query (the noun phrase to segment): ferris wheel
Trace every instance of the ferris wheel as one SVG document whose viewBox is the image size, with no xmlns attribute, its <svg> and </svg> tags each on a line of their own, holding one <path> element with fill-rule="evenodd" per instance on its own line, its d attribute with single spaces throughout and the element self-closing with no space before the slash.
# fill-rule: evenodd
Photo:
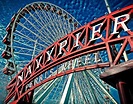
<svg viewBox="0 0 133 104">
<path fill-rule="evenodd" d="M 73 31 L 81 26 L 81 24 L 71 15 L 67 12 L 61 8 L 53 4 L 46 2 L 35 2 L 30 4 L 29 4 L 22 8 L 14 15 L 13 16 L 9 24 L 6 29 L 7 33 L 3 40 L 3 42 L 6 46 L 5 50 L 3 51 L 2 56 L 6 61 L 6 64 L 3 73 L 12 77 L 20 71 L 27 64 L 36 56 L 42 51 L 62 37 Z M 62 102 L 65 103 L 76 103 L 84 104 L 88 103 L 92 104 L 96 102 L 97 102 L 97 104 L 109 103 L 114 102 L 112 103 L 117 104 L 117 102 L 111 94 L 110 91 L 111 87 L 107 84 L 103 82 L 99 79 L 99 75 L 106 69 L 104 68 L 100 69 L 102 70 L 94 69 L 96 70 L 90 70 L 79 72 L 74 73 L 60 77 L 48 82 L 45 84 L 37 88 L 35 91 L 33 99 L 33 103 L 40 104 L 50 103 L 57 104 Z M 106 61 L 105 56 L 106 53 L 104 51 L 102 52 L 85 55 L 72 60 L 57 66 L 53 68 L 53 74 L 55 73 L 58 68 L 58 71 L 62 70 L 66 70 L 70 68 L 74 68 L 86 65 L 93 63 L 96 63 L 100 61 Z M 47 76 L 46 74 L 40 76 L 35 80 L 38 81 L 42 80 L 46 77 L 50 76 L 47 72 Z"/>
</svg>

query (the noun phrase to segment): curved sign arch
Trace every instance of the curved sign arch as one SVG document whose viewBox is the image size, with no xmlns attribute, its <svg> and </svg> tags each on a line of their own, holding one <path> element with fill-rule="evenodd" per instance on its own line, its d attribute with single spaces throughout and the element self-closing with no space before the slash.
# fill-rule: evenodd
<svg viewBox="0 0 133 104">
<path fill-rule="evenodd" d="M 41 83 L 36 83 L 36 84 L 33 82 L 35 78 L 39 76 L 43 73 L 60 64 L 70 60 L 89 53 L 94 53 L 98 51 L 106 50 L 106 51 L 108 55 L 108 62 L 106 63 L 102 63 L 98 65 L 94 65 L 88 66 L 91 69 L 97 67 L 101 67 L 110 66 L 118 64 L 119 61 L 123 55 L 123 53 L 128 45 L 130 47 L 128 52 L 132 53 L 133 45 L 133 33 L 132 29 L 127 25 L 132 21 L 131 18 L 133 18 L 133 5 L 124 8 L 111 13 L 111 14 L 106 15 L 95 20 L 83 26 L 60 39 L 43 51 L 24 67 L 11 81 L 7 86 L 7 90 L 9 90 L 9 92 L 6 98 L 5 103 L 8 103 L 14 96 L 14 100 L 11 104 L 15 104 L 26 99 L 29 103 L 32 99 L 31 95 L 32 97 L 34 90 L 34 89 L 50 80 L 61 76 L 64 75 L 62 71 L 62 74 L 57 73 L 57 75 L 51 77 L 40 82 Z M 112 51 L 112 47 L 116 44 L 122 44 L 119 50 L 115 56 L 114 58 Z M 69 70 L 64 74 L 69 74 L 77 71 L 81 71 L 87 69 L 85 68 L 77 69 L 73 70 Z M 123 31 L 125 34 L 127 35 L 123 35 Z M 118 35 L 120 35 L 119 39 Z"/>
</svg>

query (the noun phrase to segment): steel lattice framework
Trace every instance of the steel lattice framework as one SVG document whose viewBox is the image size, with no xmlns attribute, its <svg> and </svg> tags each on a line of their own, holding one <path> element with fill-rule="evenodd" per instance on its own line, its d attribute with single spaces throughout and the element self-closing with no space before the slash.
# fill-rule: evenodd
<svg viewBox="0 0 133 104">
<path fill-rule="evenodd" d="M 131 58 L 133 47 L 133 36 L 132 27 L 128 24 L 132 24 L 133 10 L 133 5 L 129 5 L 131 6 L 126 7 L 99 18 L 77 29 L 63 37 L 44 50 L 37 56 L 26 65 L 11 81 L 7 86 L 7 90 L 9 90 L 9 92 L 6 98 L 5 103 L 8 103 L 13 97 L 15 101 L 12 101 L 12 104 L 15 104 L 20 102 L 25 101 L 28 103 L 32 103 L 33 94 L 35 89 L 43 84 L 59 77 L 64 76 L 71 73 L 75 73 L 80 71 L 89 70 L 97 68 L 101 68 L 113 66 L 120 63 L 125 62 L 124 57 L 126 52 L 127 57 Z M 101 52 L 104 51 L 107 53 L 107 61 L 105 62 L 100 62 L 95 64 L 80 66 L 82 67 L 72 68 L 71 68 L 67 70 L 58 71 L 57 69 L 55 74 L 50 73 L 52 70 L 52 68 L 65 62 L 69 61 L 87 54 Z M 50 72 L 48 73 L 52 75 L 51 76 L 46 78 L 39 82 L 38 83 L 34 81 L 35 79 L 36 78 L 46 72 Z"/>
</svg>

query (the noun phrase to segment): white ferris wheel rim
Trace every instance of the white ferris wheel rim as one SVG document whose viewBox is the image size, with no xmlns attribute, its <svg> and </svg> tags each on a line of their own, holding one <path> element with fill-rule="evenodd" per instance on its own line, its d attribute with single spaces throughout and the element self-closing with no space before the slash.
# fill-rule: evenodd
<svg viewBox="0 0 133 104">
<path fill-rule="evenodd" d="M 58 6 L 55 5 L 51 3 L 45 2 L 34 2 L 32 3 L 31 3 L 22 8 L 23 9 L 18 10 L 18 13 L 14 21 L 11 32 L 11 50 L 12 58 L 14 66 L 14 68 L 16 68 L 15 62 L 16 61 L 14 57 L 16 56 L 14 56 L 13 47 L 14 47 L 13 44 L 13 37 L 15 25 L 19 15 L 20 15 L 23 10 L 24 9 L 29 6 L 31 5 L 38 4 L 42 3 L 47 5 L 47 4 L 51 6 L 53 6 L 57 8 L 59 9 L 57 10 L 63 10 L 61 11 L 65 12 L 65 14 L 69 15 L 67 16 L 73 19 L 73 21 L 75 21 L 80 27 L 81 25 L 73 16 L 63 9 Z M 16 70 L 18 69 L 15 69 L 15 71 Z M 67 35 L 66 33 L 65 35 Z M 30 61 L 29 59 L 28 61 Z M 71 32 L 71 31 L 70 30 L 70 32 Z"/>
<path fill-rule="evenodd" d="M 37 3 L 38 5 L 40 3 L 49 4 L 56 7 L 61 10 L 67 14 L 73 19 L 74 19 L 74 21 L 78 23 L 79 26 L 81 26 L 80 22 L 79 24 L 78 22 L 74 17 L 63 9 L 53 4 L 46 2 L 34 2 L 32 3 L 27 5 L 20 10 L 19 10 L 17 15 L 14 21 L 11 32 L 11 48 L 12 58 L 14 65 L 15 68 L 16 66 L 16 62 L 15 64 L 16 61 L 14 57 L 16 57 L 14 54 L 13 46 L 14 48 L 13 44 L 13 40 L 14 42 L 13 37 L 14 33 L 15 25 L 17 22 L 17 20 L 20 14 L 25 8 L 29 6 Z M 89 74 L 92 75 L 92 77 L 94 77 L 94 76 L 90 71 Z M 111 99 L 112 97 L 105 91 L 107 95 L 108 94 L 110 97 Z M 93 83 L 93 86 L 96 84 L 92 81 Z M 77 83 L 79 82 L 74 82 L 76 83 L 76 87 L 77 87 Z M 95 89 L 99 90 L 98 87 Z M 23 24 L 19 24 L 22 26 L 23 26 Z M 27 60 L 28 63 L 30 60 Z M 38 42 L 36 40 L 33 41 Z M 63 34 L 66 35 L 68 34 Z M 99 81 L 96 79 L 94 80 L 96 80 Z M 82 84 L 81 86 L 83 87 Z M 15 31 L 17 31 L 16 29 Z M 71 32 L 70 30 L 69 32 Z M 24 46 L 23 48 L 25 48 Z M 95 79 L 93 79 L 91 79 L 93 80 Z M 73 28 L 73 30 L 74 30 L 74 29 Z M 35 48 L 36 48 L 36 47 L 35 46 Z M 64 77 L 65 77 L 65 76 L 64 75 Z M 77 78 L 78 78 L 78 77 L 77 76 Z M 80 78 L 79 79 L 80 81 Z M 82 78 L 81 77 L 81 79 L 82 79 Z M 64 83 L 64 85 L 65 85 L 65 84 Z M 79 85 L 78 84 L 78 86 L 79 86 Z M 103 87 L 102 86 L 102 88 L 103 88 Z M 75 90 L 75 92 L 76 92 L 76 91 Z M 79 91 L 79 93 L 80 93 L 80 92 Z M 99 94 L 99 96 L 100 96 L 100 95 Z"/>
</svg>

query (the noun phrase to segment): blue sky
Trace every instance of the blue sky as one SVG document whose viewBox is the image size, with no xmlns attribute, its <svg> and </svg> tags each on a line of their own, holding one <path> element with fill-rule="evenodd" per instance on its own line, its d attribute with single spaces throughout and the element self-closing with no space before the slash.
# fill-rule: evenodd
<svg viewBox="0 0 133 104">
<path fill-rule="evenodd" d="M 106 6 L 104 0 L 42 0 L 40 1 L 48 2 L 52 3 L 62 8 L 68 12 L 73 16 L 83 25 L 86 23 L 87 23 L 106 14 L 108 12 L 106 8 Z M 36 0 L 0 0 L 0 36 L 1 34 L 0 39 L 1 40 L 4 35 L 6 34 L 5 29 L 5 28 L 10 21 L 11 18 L 13 14 L 17 12 L 19 8 L 22 8 L 27 4 L 38 1 Z M 111 11 L 114 11 L 118 9 L 122 8 L 131 4 L 133 4 L 133 0 L 108 0 L 108 1 Z M 2 98 L 1 97 L 0 100 L 3 99 L 5 96 L 6 91 L 5 90 L 5 85 L 9 82 L 7 81 L 8 79 L 6 75 L 5 77 L 2 73 L 2 69 L 4 64 L 0 56 L 0 61 L 1 65 L 0 74 L 1 75 L 0 80 L 0 97 L 2 96 Z M 0 49 L 3 48 L 4 46 L 3 47 L 0 41 L 0 48 Z M 113 92 L 111 92 L 115 95 L 117 93 Z M 0 50 L 0 55 L 2 51 Z"/>
</svg>

